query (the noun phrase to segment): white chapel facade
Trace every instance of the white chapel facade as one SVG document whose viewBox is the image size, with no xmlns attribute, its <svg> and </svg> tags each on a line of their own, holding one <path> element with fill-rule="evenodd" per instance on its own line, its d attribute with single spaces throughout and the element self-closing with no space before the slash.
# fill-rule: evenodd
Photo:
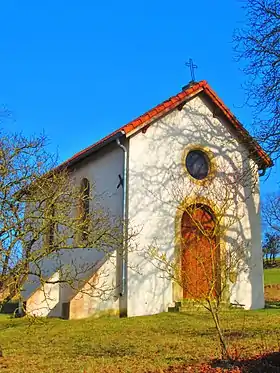
<svg viewBox="0 0 280 373">
<path fill-rule="evenodd" d="M 90 147 L 75 155 L 65 163 L 74 171 L 76 180 L 86 179 L 95 184 L 96 191 L 103 194 L 104 205 L 112 215 L 124 220 L 138 231 L 134 238 L 134 244 L 137 250 L 130 250 L 124 242 L 123 257 L 114 256 L 109 260 L 103 260 L 97 253 L 83 259 L 101 263 L 89 281 L 101 272 L 108 272 L 106 279 L 112 288 L 106 299 L 86 294 L 87 283 L 83 289 L 75 291 L 66 290 L 58 284 L 46 284 L 46 289 L 34 288 L 25 294 L 27 312 L 35 315 L 74 318 L 81 318 L 104 313 L 125 316 L 149 315 L 167 311 L 174 303 L 185 298 L 191 298 L 185 288 L 194 286 L 192 295 L 195 299 L 207 284 L 197 285 L 201 269 L 198 263 L 188 257 L 188 249 L 200 250 L 200 255 L 207 251 L 210 239 L 196 238 L 200 235 L 198 227 L 193 227 L 188 217 L 193 213 L 203 226 L 206 215 L 209 220 L 204 224 L 211 230 L 218 220 L 221 228 L 211 239 L 216 248 L 217 269 L 222 258 L 229 258 L 228 252 L 236 245 L 247 254 L 241 269 L 228 279 L 228 302 L 250 309 L 264 308 L 260 207 L 259 176 L 272 164 L 270 159 L 205 81 L 191 83 L 180 92 Z M 184 287 L 177 283 L 144 254 L 154 247 L 170 261 L 177 260 L 187 275 Z M 49 277 L 55 279 L 60 274 L 49 272 Z M 51 294 L 48 301 L 43 297 L 46 292 Z M 194 266 L 198 266 L 195 273 L 191 274 Z"/>
</svg>

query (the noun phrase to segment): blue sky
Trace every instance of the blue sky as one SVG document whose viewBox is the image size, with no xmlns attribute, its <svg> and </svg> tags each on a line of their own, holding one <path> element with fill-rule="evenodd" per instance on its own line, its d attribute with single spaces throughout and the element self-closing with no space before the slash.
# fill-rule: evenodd
<svg viewBox="0 0 280 373">
<path fill-rule="evenodd" d="M 251 110 L 244 106 L 245 97 L 241 86 L 245 78 L 234 58 L 232 36 L 234 29 L 242 24 L 244 17 L 240 1 L 204 0 L 200 2 L 181 0 L 175 2 L 154 0 L 130 1 L 125 0 L 104 2 L 88 0 L 79 1 L 63 0 L 33 1 L 7 0 L 1 2 L 1 36 L 0 103 L 12 111 L 12 118 L 1 125 L 16 131 L 21 130 L 26 134 L 45 132 L 50 140 L 49 150 L 59 152 L 60 160 L 64 160 L 109 133 L 180 90 L 190 79 L 189 70 L 183 65 L 191 56 L 199 67 L 196 73 L 196 80 L 206 79 L 219 95 L 246 127 L 250 128 Z M 276 173 L 280 171 L 278 165 L 271 173 L 269 180 L 263 181 L 263 193 L 275 188 Z"/>
</svg>

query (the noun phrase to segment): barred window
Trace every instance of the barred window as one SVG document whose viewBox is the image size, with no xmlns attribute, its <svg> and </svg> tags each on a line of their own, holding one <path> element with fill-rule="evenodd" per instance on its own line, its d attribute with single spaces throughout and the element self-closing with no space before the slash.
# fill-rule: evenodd
<svg viewBox="0 0 280 373">
<path fill-rule="evenodd" d="M 82 222 L 86 223 L 83 227 L 82 239 L 84 240 L 87 238 L 88 222 L 89 212 L 90 192 L 90 184 L 88 179 L 87 178 L 83 178 L 81 184 L 81 216 Z"/>
<path fill-rule="evenodd" d="M 55 236 L 55 228 L 56 224 L 55 219 L 55 208 L 53 204 L 49 204 L 46 208 L 45 213 L 45 218 L 47 221 L 47 232 L 45 238 L 46 245 L 50 248 L 52 248 L 54 244 Z"/>
</svg>

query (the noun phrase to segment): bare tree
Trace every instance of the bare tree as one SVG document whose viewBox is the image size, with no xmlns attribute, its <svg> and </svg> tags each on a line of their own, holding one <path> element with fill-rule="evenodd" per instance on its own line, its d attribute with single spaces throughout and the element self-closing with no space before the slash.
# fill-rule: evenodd
<svg viewBox="0 0 280 373">
<path fill-rule="evenodd" d="M 280 197 L 278 193 L 272 193 L 274 194 L 267 195 L 265 200 L 264 201 L 262 210 L 263 218 L 264 221 L 268 226 L 273 231 L 278 234 L 280 233 Z"/>
<path fill-rule="evenodd" d="M 94 186 L 85 181 L 75 180 L 75 174 L 68 168 L 55 167 L 56 159 L 50 156 L 45 149 L 46 140 L 44 136 L 27 138 L 20 134 L 8 134 L 1 132 L 0 138 L 0 284 L 1 304 L 20 296 L 22 288 L 28 283 L 33 283 L 40 286 L 59 283 L 78 288 L 98 266 L 103 257 L 109 258 L 116 249 L 122 245 L 122 225 L 119 219 L 112 217 L 102 206 L 102 201 L 95 193 Z M 91 281 L 88 286 L 89 290 L 96 289 L 99 297 L 105 291 L 103 281 Z M 58 277 L 52 278 L 53 273 L 59 273 Z M 95 253 L 94 260 L 91 251 Z"/>
<path fill-rule="evenodd" d="M 275 264 L 276 257 L 280 254 L 280 239 L 279 234 L 272 233 L 268 232 L 266 232 L 264 241 L 263 246 L 263 252 L 266 258 L 266 263 L 269 264 Z"/>
<path fill-rule="evenodd" d="M 237 53 L 238 59 L 245 63 L 244 72 L 249 77 L 245 87 L 248 95 L 248 103 L 254 107 L 254 120 L 257 130 L 257 136 L 269 153 L 275 157 L 279 157 L 280 153 L 280 132 L 279 128 L 280 114 L 280 8 L 280 0 L 245 0 L 244 5 L 247 21 L 243 28 L 236 30 L 234 37 L 235 49 Z"/>
<path fill-rule="evenodd" d="M 175 248 L 176 254 L 172 256 L 167 255 L 157 240 L 144 250 L 145 258 L 158 269 L 163 277 L 171 280 L 175 284 L 176 292 L 188 305 L 205 309 L 210 312 L 216 328 L 222 357 L 230 359 L 230 353 L 220 320 L 221 305 L 229 305 L 230 296 L 241 273 L 248 271 L 250 264 L 249 256 L 250 244 L 238 231 L 244 215 L 244 210 L 241 206 L 251 195 L 244 196 L 244 188 L 254 193 L 257 187 L 252 168 L 231 172 L 224 164 L 224 169 L 218 173 L 216 182 L 208 182 L 206 188 L 201 188 L 201 184 L 193 183 L 184 175 L 176 179 L 167 193 L 170 197 L 168 204 L 180 207 L 178 211 L 178 223 L 181 234 Z M 209 201 L 216 201 L 212 209 Z M 243 306 L 237 303 L 233 306 Z M 191 203 L 189 198 L 184 197 L 191 196 Z"/>
<path fill-rule="evenodd" d="M 266 265 L 269 265 L 269 260 L 270 250 L 268 245 L 267 244 L 266 240 L 262 243 L 263 259 L 264 260 Z"/>
</svg>

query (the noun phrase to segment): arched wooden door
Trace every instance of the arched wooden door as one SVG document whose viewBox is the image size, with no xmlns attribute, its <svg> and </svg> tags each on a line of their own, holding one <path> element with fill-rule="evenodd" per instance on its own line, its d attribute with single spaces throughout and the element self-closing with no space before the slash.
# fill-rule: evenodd
<svg viewBox="0 0 280 373">
<path fill-rule="evenodd" d="M 219 274 L 219 258 L 220 254 L 219 245 L 219 241 L 216 233 L 214 216 L 211 210 L 205 205 L 192 205 L 184 213 L 182 217 L 181 227 L 182 239 L 182 256 L 181 269 L 183 289 L 183 297 L 194 299 L 204 298 L 209 295 L 215 296 L 219 288 L 220 281 Z"/>
</svg>

